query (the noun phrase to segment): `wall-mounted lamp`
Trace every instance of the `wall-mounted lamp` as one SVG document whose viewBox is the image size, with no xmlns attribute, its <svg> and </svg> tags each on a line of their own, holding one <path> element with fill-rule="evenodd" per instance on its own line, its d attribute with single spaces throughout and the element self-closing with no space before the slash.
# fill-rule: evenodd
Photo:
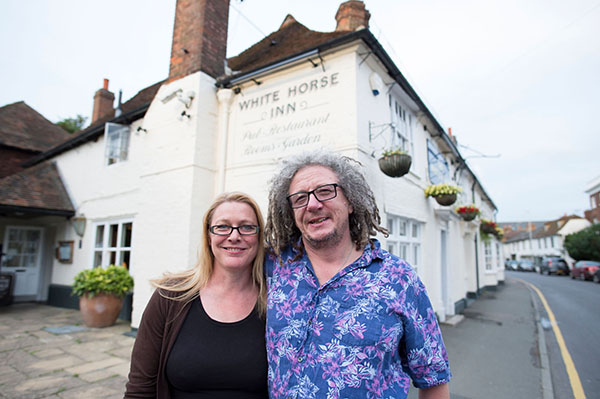
<svg viewBox="0 0 600 399">
<path fill-rule="evenodd" d="M 83 237 L 85 231 L 86 223 L 86 219 L 84 215 L 82 213 L 82 215 L 75 217 L 71 218 L 71 223 L 76 233 L 79 237 Z"/>
<path fill-rule="evenodd" d="M 375 96 L 379 95 L 382 90 L 383 90 L 384 84 L 381 78 L 376 72 L 372 72 L 369 78 L 369 81 L 372 92 L 374 96 Z"/>
<path fill-rule="evenodd" d="M 190 90 L 183 94 L 182 91 L 177 92 L 177 96 L 178 100 L 184 104 L 186 108 L 189 108 L 192 102 L 192 101 L 195 97 L 195 92 Z"/>
</svg>

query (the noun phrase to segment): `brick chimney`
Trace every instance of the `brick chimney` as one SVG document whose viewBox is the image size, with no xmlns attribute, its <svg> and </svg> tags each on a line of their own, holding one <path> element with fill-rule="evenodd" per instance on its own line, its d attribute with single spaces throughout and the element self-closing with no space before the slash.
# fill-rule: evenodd
<svg viewBox="0 0 600 399">
<path fill-rule="evenodd" d="M 201 70 L 215 79 L 224 73 L 224 62 L 226 58 L 226 49 L 228 24 L 229 0 L 177 0 L 170 63 L 169 82 Z"/>
<path fill-rule="evenodd" d="M 104 117 L 108 116 L 113 117 L 114 115 L 113 103 L 115 98 L 114 93 L 108 91 L 109 80 L 104 78 L 104 83 L 102 88 L 97 91 L 94 96 L 94 103 L 91 123 L 93 124 L 96 121 Z"/>
<path fill-rule="evenodd" d="M 350 0 L 341 4 L 339 7 L 335 17 L 337 22 L 336 31 L 354 31 L 361 28 L 368 28 L 369 26 L 370 13 L 365 7 L 364 1 L 356 0 Z"/>
</svg>

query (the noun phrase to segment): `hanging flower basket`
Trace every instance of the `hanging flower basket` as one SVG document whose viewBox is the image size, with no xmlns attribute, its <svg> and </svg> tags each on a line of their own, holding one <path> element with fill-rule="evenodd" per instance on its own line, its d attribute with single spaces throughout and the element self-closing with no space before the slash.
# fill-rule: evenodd
<svg viewBox="0 0 600 399">
<path fill-rule="evenodd" d="M 409 172 L 412 161 L 411 156 L 398 150 L 394 151 L 385 151 L 382 157 L 378 161 L 381 171 L 388 176 L 393 177 L 400 177 L 404 175 Z"/>
<path fill-rule="evenodd" d="M 448 184 L 429 185 L 425 190 L 425 196 L 427 197 L 432 196 L 440 205 L 445 206 L 449 206 L 455 203 L 457 199 L 457 194 L 463 190 L 460 187 Z"/>
<path fill-rule="evenodd" d="M 473 205 L 468 205 L 470 206 L 461 206 L 456 208 L 456 213 L 465 221 L 471 221 L 475 219 L 480 213 L 479 209 Z"/>
<path fill-rule="evenodd" d="M 438 203 L 439 204 L 443 206 L 449 206 L 455 203 L 457 199 L 457 195 L 455 194 L 442 194 L 440 195 L 434 196 L 435 199 Z"/>
<path fill-rule="evenodd" d="M 483 219 L 481 221 L 480 229 L 482 233 L 492 235 L 496 235 L 497 233 L 497 227 L 495 222 L 489 220 Z"/>
</svg>

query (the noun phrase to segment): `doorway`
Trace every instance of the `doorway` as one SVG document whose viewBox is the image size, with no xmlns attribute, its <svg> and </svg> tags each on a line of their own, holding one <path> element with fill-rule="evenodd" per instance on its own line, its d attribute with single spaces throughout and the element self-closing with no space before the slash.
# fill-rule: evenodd
<svg viewBox="0 0 600 399">
<path fill-rule="evenodd" d="M 39 296 L 41 254 L 43 233 L 43 229 L 38 227 L 14 226 L 7 226 L 4 241 L 3 250 L 5 254 L 2 259 L 2 271 L 14 273 L 14 289 L 13 293 L 14 297 L 24 296 L 33 297 L 37 299 Z"/>
</svg>

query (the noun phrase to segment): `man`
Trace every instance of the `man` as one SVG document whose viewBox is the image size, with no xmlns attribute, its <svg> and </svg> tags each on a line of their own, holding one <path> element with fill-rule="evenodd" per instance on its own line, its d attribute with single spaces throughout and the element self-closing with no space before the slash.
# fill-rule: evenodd
<svg viewBox="0 0 600 399">
<path fill-rule="evenodd" d="M 451 376 L 446 352 L 435 316 L 423 285 L 413 269 L 402 260 L 381 249 L 377 240 L 369 238 L 379 232 L 387 235 L 387 231 L 380 225 L 380 217 L 374 196 L 355 161 L 332 153 L 312 152 L 288 159 L 279 173 L 272 179 L 268 217 L 265 233 L 272 252 L 267 261 L 268 300 L 267 307 L 267 347 L 269 366 L 269 387 L 271 398 L 406 398 L 411 380 L 420 389 L 419 398 L 449 399 L 448 382 Z"/>
</svg>

